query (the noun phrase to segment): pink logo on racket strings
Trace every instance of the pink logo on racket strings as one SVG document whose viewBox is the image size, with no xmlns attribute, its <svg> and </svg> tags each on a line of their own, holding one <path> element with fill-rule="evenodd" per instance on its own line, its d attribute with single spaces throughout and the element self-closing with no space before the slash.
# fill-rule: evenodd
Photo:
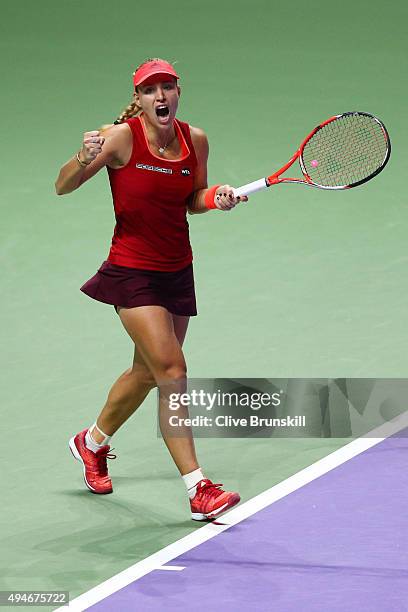
<svg viewBox="0 0 408 612">
<path fill-rule="evenodd" d="M 319 163 L 317 160 L 313 160 L 309 163 L 311 163 L 311 166 L 315 168 L 318 167 Z"/>
</svg>

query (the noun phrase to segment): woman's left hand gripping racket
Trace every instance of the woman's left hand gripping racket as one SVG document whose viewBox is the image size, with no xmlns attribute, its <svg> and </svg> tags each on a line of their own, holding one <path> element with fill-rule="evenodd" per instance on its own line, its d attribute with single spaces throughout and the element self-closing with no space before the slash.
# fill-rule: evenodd
<svg viewBox="0 0 408 612">
<path fill-rule="evenodd" d="M 302 143 L 297 151 L 285 165 L 272 175 L 247 184 L 234 190 L 235 197 L 250 194 L 278 183 L 298 183 L 318 188 L 334 190 L 347 189 L 363 184 L 381 172 L 389 160 L 391 149 L 390 139 L 384 124 L 377 118 L 370 114 L 362 112 L 348 112 L 330 118 L 315 128 Z M 304 178 L 282 178 L 281 176 L 294 162 L 298 158 Z"/>
</svg>

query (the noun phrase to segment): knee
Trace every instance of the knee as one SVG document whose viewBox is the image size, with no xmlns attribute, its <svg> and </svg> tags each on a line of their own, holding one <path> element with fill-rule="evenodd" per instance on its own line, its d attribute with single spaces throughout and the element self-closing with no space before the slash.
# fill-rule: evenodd
<svg viewBox="0 0 408 612">
<path fill-rule="evenodd" d="M 134 364 L 133 367 L 128 369 L 128 375 L 136 381 L 138 385 L 142 385 L 147 388 L 152 389 L 157 386 L 156 380 L 153 375 L 147 367 L 142 366 L 138 364 Z"/>
<path fill-rule="evenodd" d="M 171 362 L 163 365 L 155 375 L 156 384 L 185 380 L 187 377 L 187 370 L 185 362 Z"/>
</svg>

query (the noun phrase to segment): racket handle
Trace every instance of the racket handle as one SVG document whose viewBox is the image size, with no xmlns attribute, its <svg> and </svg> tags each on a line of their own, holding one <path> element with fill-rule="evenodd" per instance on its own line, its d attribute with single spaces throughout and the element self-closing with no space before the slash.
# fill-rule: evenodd
<svg viewBox="0 0 408 612">
<path fill-rule="evenodd" d="M 268 187 L 265 177 L 256 181 L 247 184 L 238 188 L 234 189 L 234 193 L 235 197 L 245 195 L 249 195 L 255 192 Z"/>
</svg>

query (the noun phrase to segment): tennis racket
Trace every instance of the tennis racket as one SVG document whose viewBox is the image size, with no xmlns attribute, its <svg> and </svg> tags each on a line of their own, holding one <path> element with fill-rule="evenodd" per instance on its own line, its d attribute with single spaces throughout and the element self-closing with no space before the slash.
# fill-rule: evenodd
<svg viewBox="0 0 408 612">
<path fill-rule="evenodd" d="M 248 195 L 257 191 L 279 183 L 298 183 L 322 189 L 336 190 L 347 189 L 363 184 L 379 174 L 385 167 L 389 159 L 391 151 L 391 145 L 388 133 L 384 125 L 376 116 L 363 112 L 347 112 L 330 118 L 314 128 L 288 162 L 281 168 L 270 176 L 263 178 L 234 189 L 235 196 Z M 282 178 L 281 176 L 298 159 L 304 178 Z"/>
</svg>

